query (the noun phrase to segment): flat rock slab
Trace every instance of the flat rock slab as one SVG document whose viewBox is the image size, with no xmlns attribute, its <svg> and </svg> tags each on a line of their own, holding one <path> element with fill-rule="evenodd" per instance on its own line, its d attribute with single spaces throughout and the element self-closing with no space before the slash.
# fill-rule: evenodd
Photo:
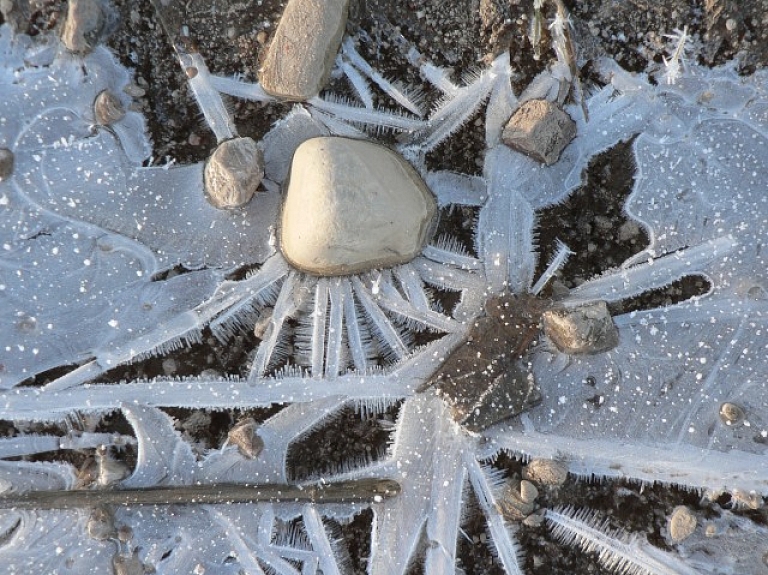
<svg viewBox="0 0 768 575">
<path fill-rule="evenodd" d="M 552 165 L 558 160 L 562 151 L 576 136 L 576 125 L 569 115 L 552 102 L 537 99 L 524 102 L 512 116 L 502 133 L 502 141 L 514 150 L 521 152 L 547 165 Z"/>
<path fill-rule="evenodd" d="M 406 263 L 419 254 L 426 242 L 438 208 L 434 197 L 415 169 L 400 156 L 388 148 L 365 141 L 336 137 L 321 137 L 308 140 L 298 147 L 294 156 L 283 208 L 280 233 L 282 253 L 293 266 L 307 273 L 322 276 L 351 274 Z"/>
<path fill-rule="evenodd" d="M 266 58 L 259 74 L 260 86 L 269 94 L 278 98 L 294 101 L 303 101 L 316 96 L 328 81 L 345 30 L 349 0 L 289 0 L 268 50 Z"/>
</svg>

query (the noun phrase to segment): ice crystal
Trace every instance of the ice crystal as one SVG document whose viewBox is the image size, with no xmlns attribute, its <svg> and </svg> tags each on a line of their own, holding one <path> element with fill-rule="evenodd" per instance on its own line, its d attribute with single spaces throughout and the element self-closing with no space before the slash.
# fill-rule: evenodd
<svg viewBox="0 0 768 575">
<path fill-rule="evenodd" d="M 322 481 L 381 478 L 398 480 L 403 491 L 396 498 L 367 504 L 257 503 L 155 507 L 123 506 L 95 517 L 90 510 L 0 510 L 0 556 L 11 573 L 71 571 L 102 574 L 120 563 L 158 572 L 348 573 L 347 552 L 336 540 L 334 527 L 370 507 L 373 524 L 368 572 L 374 574 L 405 573 L 418 557 L 429 574 L 454 571 L 464 509 L 476 499 L 500 565 L 508 573 L 523 573 L 513 529 L 497 503 L 504 477 L 491 464 L 500 453 L 561 460 L 573 474 L 676 484 L 707 491 L 768 494 L 765 439 L 768 434 L 767 341 L 768 282 L 763 241 L 768 235 L 768 203 L 762 189 L 768 178 L 768 74 L 739 77 L 731 68 L 682 70 L 674 84 L 657 86 L 606 61 L 599 65 L 607 84 L 584 102 L 590 119 L 569 107 L 579 133 L 557 163 L 548 168 L 501 145 L 501 129 L 517 104 L 505 54 L 467 86 L 456 86 L 436 67 L 422 63 L 422 73 L 444 96 L 444 102 L 425 119 L 372 109 L 364 74 L 414 112 L 421 109 L 401 90 L 371 70 L 347 42 L 340 59 L 363 102 L 362 108 L 318 97 L 292 113 L 268 135 L 267 173 L 272 182 L 283 182 L 293 148 L 311 131 L 368 137 L 356 128 L 360 123 L 400 130 L 399 151 L 420 170 L 442 204 L 477 205 L 476 258 L 449 238 L 435 243 L 409 265 L 342 280 L 312 279 L 288 268 L 269 240 L 281 194 L 275 184 L 239 212 L 218 212 L 204 201 L 201 166 L 142 167 L 148 148 L 142 118 L 132 111 L 109 128 L 95 124 L 90 106 L 103 89 L 120 95 L 130 76 L 103 47 L 81 60 L 60 52 L 55 42 L 38 44 L 3 27 L 0 33 L 0 86 L 6 121 L 0 127 L 0 145 L 14 153 L 13 174 L 0 183 L 0 285 L 2 417 L 18 425 L 120 411 L 135 432 L 138 452 L 135 468 L 115 489 L 224 483 L 299 483 L 287 464 L 292 450 L 347 405 L 377 412 L 404 399 L 386 454 L 348 463 Z M 569 357 L 545 341 L 529 357 L 543 399 L 542 404 L 477 436 L 458 426 L 432 392 L 415 393 L 466 332 L 488 294 L 536 292 L 536 212 L 563 200 L 578 186 L 590 158 L 631 137 L 638 171 L 624 211 L 647 230 L 651 244 L 620 266 L 575 288 L 558 303 L 569 307 L 596 300 L 624 301 L 693 274 L 708 278 L 710 292 L 675 304 L 616 316 L 620 344 L 606 353 Z M 267 326 L 248 379 L 208 378 L 83 385 L 110 367 L 196 338 L 206 325 L 224 338 L 241 323 L 253 327 L 262 318 Z M 83 480 L 66 460 L 28 462 L 8 458 L 66 449 L 125 448 L 132 438 L 101 434 L 92 429 L 76 441 L 22 434 L 1 444 L 0 493 L 75 489 Z M 264 448 L 257 457 L 246 457 L 233 445 L 198 454 L 159 407 L 246 408 L 288 404 L 257 427 Z M 765 534 L 751 522 L 726 515 L 712 523 L 720 538 L 712 555 L 699 533 L 679 546 L 667 564 L 687 563 L 683 570 L 755 572 Z M 425 170 L 423 155 L 448 139 L 485 100 L 486 150 L 482 177 Z M 663 555 L 648 543 L 627 545 L 623 535 L 599 529 L 572 513 L 551 512 L 548 519 L 585 549 L 610 549 L 608 563 L 636 573 L 643 554 Z M 52 367 L 85 362 L 75 375 L 43 388 L 16 385 Z M 297 320 L 307 342 L 295 354 L 282 348 L 287 324 Z M 430 296 L 433 289 L 459 292 L 460 303 L 448 314 Z M 253 94 L 240 83 L 211 77 L 206 90 Z M 743 409 L 744 420 L 729 426 L 719 415 L 725 401 Z M 428 328 L 438 333 L 432 343 L 418 347 L 408 337 Z M 302 369 L 270 370 L 275 352 Z M 543 92 L 563 78 L 543 75 L 530 90 Z M 227 279 L 227 272 L 247 266 L 257 268 L 244 280 Z M 742 537 L 757 542 L 745 550 L 729 543 Z M 88 537 L 100 520 L 107 538 Z M 178 265 L 188 273 L 165 273 Z"/>
</svg>

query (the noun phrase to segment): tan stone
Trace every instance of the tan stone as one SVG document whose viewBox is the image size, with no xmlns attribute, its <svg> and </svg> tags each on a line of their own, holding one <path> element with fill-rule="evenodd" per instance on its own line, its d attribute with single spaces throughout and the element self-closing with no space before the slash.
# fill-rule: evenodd
<svg viewBox="0 0 768 575">
<path fill-rule="evenodd" d="M 213 153 L 206 164 L 204 174 L 205 189 L 207 197 L 211 204 L 220 209 L 231 209 L 240 207 L 248 203 L 256 191 L 264 175 L 264 162 L 262 152 L 252 138 L 236 138 L 222 142 Z"/>
<path fill-rule="evenodd" d="M 365 141 L 334 137 L 321 137 L 308 140 L 299 146 L 294 155 L 288 188 L 285 195 L 280 232 L 280 246 L 283 254 L 294 267 L 311 274 L 324 276 L 351 274 L 408 262 L 420 252 L 427 240 L 437 209 L 434 197 L 415 169 L 400 156 L 388 148 Z"/>
<path fill-rule="evenodd" d="M 673 511 L 668 520 L 668 529 L 670 538 L 673 543 L 678 543 L 688 538 L 695 531 L 697 524 L 697 519 L 690 509 L 684 506 L 677 506 Z"/>
<path fill-rule="evenodd" d="M 307 100 L 317 95 L 327 82 L 340 46 L 346 24 L 349 0 L 289 0 L 268 50 L 264 63 L 259 74 L 260 86 L 268 93 L 276 97 L 293 101 Z"/>
<path fill-rule="evenodd" d="M 126 113 L 122 104 L 116 95 L 107 90 L 103 90 L 97 96 L 94 102 L 94 116 L 97 123 L 101 125 L 110 125 L 123 119 Z"/>
<path fill-rule="evenodd" d="M 236 445 L 243 456 L 249 459 L 254 459 L 260 454 L 264 447 L 264 441 L 257 435 L 258 425 L 253 418 L 248 418 L 235 425 L 228 433 L 228 439 L 232 444 Z"/>
<path fill-rule="evenodd" d="M 563 149 L 576 137 L 576 125 L 570 116 L 553 103 L 546 100 L 530 100 L 523 103 L 512 116 L 502 133 L 502 141 L 510 147 L 548 165 L 552 165 L 558 160 Z"/>
<path fill-rule="evenodd" d="M 61 34 L 61 40 L 65 47 L 71 52 L 79 54 L 85 54 L 94 48 L 105 27 L 105 16 L 101 3 L 97 0 L 69 0 L 67 16 Z"/>
<path fill-rule="evenodd" d="M 565 483 L 568 473 L 567 467 L 563 463 L 548 459 L 532 459 L 523 470 L 522 477 L 542 485 L 559 486 Z"/>
</svg>

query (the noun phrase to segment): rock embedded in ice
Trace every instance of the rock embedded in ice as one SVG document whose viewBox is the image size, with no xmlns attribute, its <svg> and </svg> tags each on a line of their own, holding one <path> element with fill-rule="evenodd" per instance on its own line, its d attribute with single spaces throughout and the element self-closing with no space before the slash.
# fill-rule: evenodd
<svg viewBox="0 0 768 575">
<path fill-rule="evenodd" d="M 346 24 L 349 0 L 289 0 L 270 45 L 263 65 L 259 74 L 259 82 L 264 90 L 275 97 L 295 101 L 307 100 L 317 95 L 328 80 L 340 45 Z"/>
<path fill-rule="evenodd" d="M 415 169 L 396 153 L 383 146 L 364 141 L 335 137 L 321 137 L 305 141 L 295 152 L 283 209 L 280 236 L 283 255 L 295 267 L 310 274 L 323 276 L 351 274 L 408 262 L 420 252 L 427 240 L 437 209 L 434 197 Z"/>
<path fill-rule="evenodd" d="M 85 54 L 89 52 L 95 47 L 105 28 L 106 20 L 102 3 L 97 0 L 69 0 L 66 20 L 61 33 L 61 41 L 69 51 L 78 54 Z"/>
<path fill-rule="evenodd" d="M 532 459 L 523 470 L 522 475 L 523 478 L 537 483 L 542 485 L 557 486 L 564 484 L 567 479 L 568 469 L 566 465 L 558 461 L 547 459 Z"/>
<path fill-rule="evenodd" d="M 590 303 L 573 308 L 549 310 L 542 315 L 544 331 L 547 336 L 561 352 L 569 354 L 593 354 L 610 350 L 618 345 L 619 334 L 604 300 Z"/>
<path fill-rule="evenodd" d="M 123 119 L 126 113 L 124 108 L 118 97 L 113 93 L 108 90 L 103 90 L 97 96 L 94 102 L 94 116 L 98 124 L 103 125 L 110 125 Z"/>
<path fill-rule="evenodd" d="M 14 162 L 14 154 L 10 149 L 6 148 L 0 148 L 0 181 L 4 180 L 11 176 L 13 172 Z"/>
<path fill-rule="evenodd" d="M 537 99 L 524 102 L 513 115 L 503 130 L 502 139 L 506 145 L 535 159 L 547 165 L 552 165 L 558 160 L 562 151 L 576 136 L 576 124 L 567 114 L 552 102 Z"/>
<path fill-rule="evenodd" d="M 204 174 L 205 188 L 206 194 L 211 204 L 220 209 L 232 209 L 240 207 L 248 203 L 256 191 L 264 175 L 264 162 L 262 153 L 253 139 L 245 137 L 224 141 L 216 149 L 206 163 Z"/>
<path fill-rule="evenodd" d="M 697 519 L 690 509 L 684 506 L 677 506 L 673 511 L 668 520 L 668 530 L 671 541 L 676 544 L 688 538 L 695 531 L 697 524 Z"/>
</svg>

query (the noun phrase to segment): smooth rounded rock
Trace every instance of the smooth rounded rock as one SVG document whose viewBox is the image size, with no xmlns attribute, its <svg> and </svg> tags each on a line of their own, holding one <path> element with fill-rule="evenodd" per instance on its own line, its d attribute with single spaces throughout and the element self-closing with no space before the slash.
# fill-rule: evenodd
<svg viewBox="0 0 768 575">
<path fill-rule="evenodd" d="M 103 125 L 110 125 L 123 119 L 126 113 L 124 108 L 118 97 L 108 90 L 103 90 L 97 96 L 94 102 L 94 116 L 98 124 Z"/>
<path fill-rule="evenodd" d="M 211 204 L 220 209 L 232 209 L 240 207 L 248 203 L 256 191 L 264 176 L 264 162 L 262 152 L 252 138 L 236 138 L 222 142 L 213 153 L 206 164 L 204 174 L 205 189 L 207 197 Z"/>
<path fill-rule="evenodd" d="M 677 506 L 668 519 L 668 529 L 670 538 L 673 543 L 678 543 L 688 538 L 695 531 L 697 524 L 697 519 L 690 509 L 684 506 Z"/>
<path fill-rule="evenodd" d="M 284 202 L 280 232 L 280 242 L 283 255 L 295 267 L 307 273 L 323 276 L 351 274 L 405 263 L 413 259 L 421 251 L 427 240 L 437 209 L 434 197 L 415 169 L 399 155 L 385 147 L 364 141 L 335 137 L 321 137 L 308 140 L 299 146 L 295 152 Z"/>
<path fill-rule="evenodd" d="M 264 62 L 259 74 L 260 85 L 267 93 L 279 98 L 294 101 L 303 101 L 316 96 L 328 81 L 342 38 L 346 24 L 349 0 L 289 0 L 270 45 Z"/>
</svg>

